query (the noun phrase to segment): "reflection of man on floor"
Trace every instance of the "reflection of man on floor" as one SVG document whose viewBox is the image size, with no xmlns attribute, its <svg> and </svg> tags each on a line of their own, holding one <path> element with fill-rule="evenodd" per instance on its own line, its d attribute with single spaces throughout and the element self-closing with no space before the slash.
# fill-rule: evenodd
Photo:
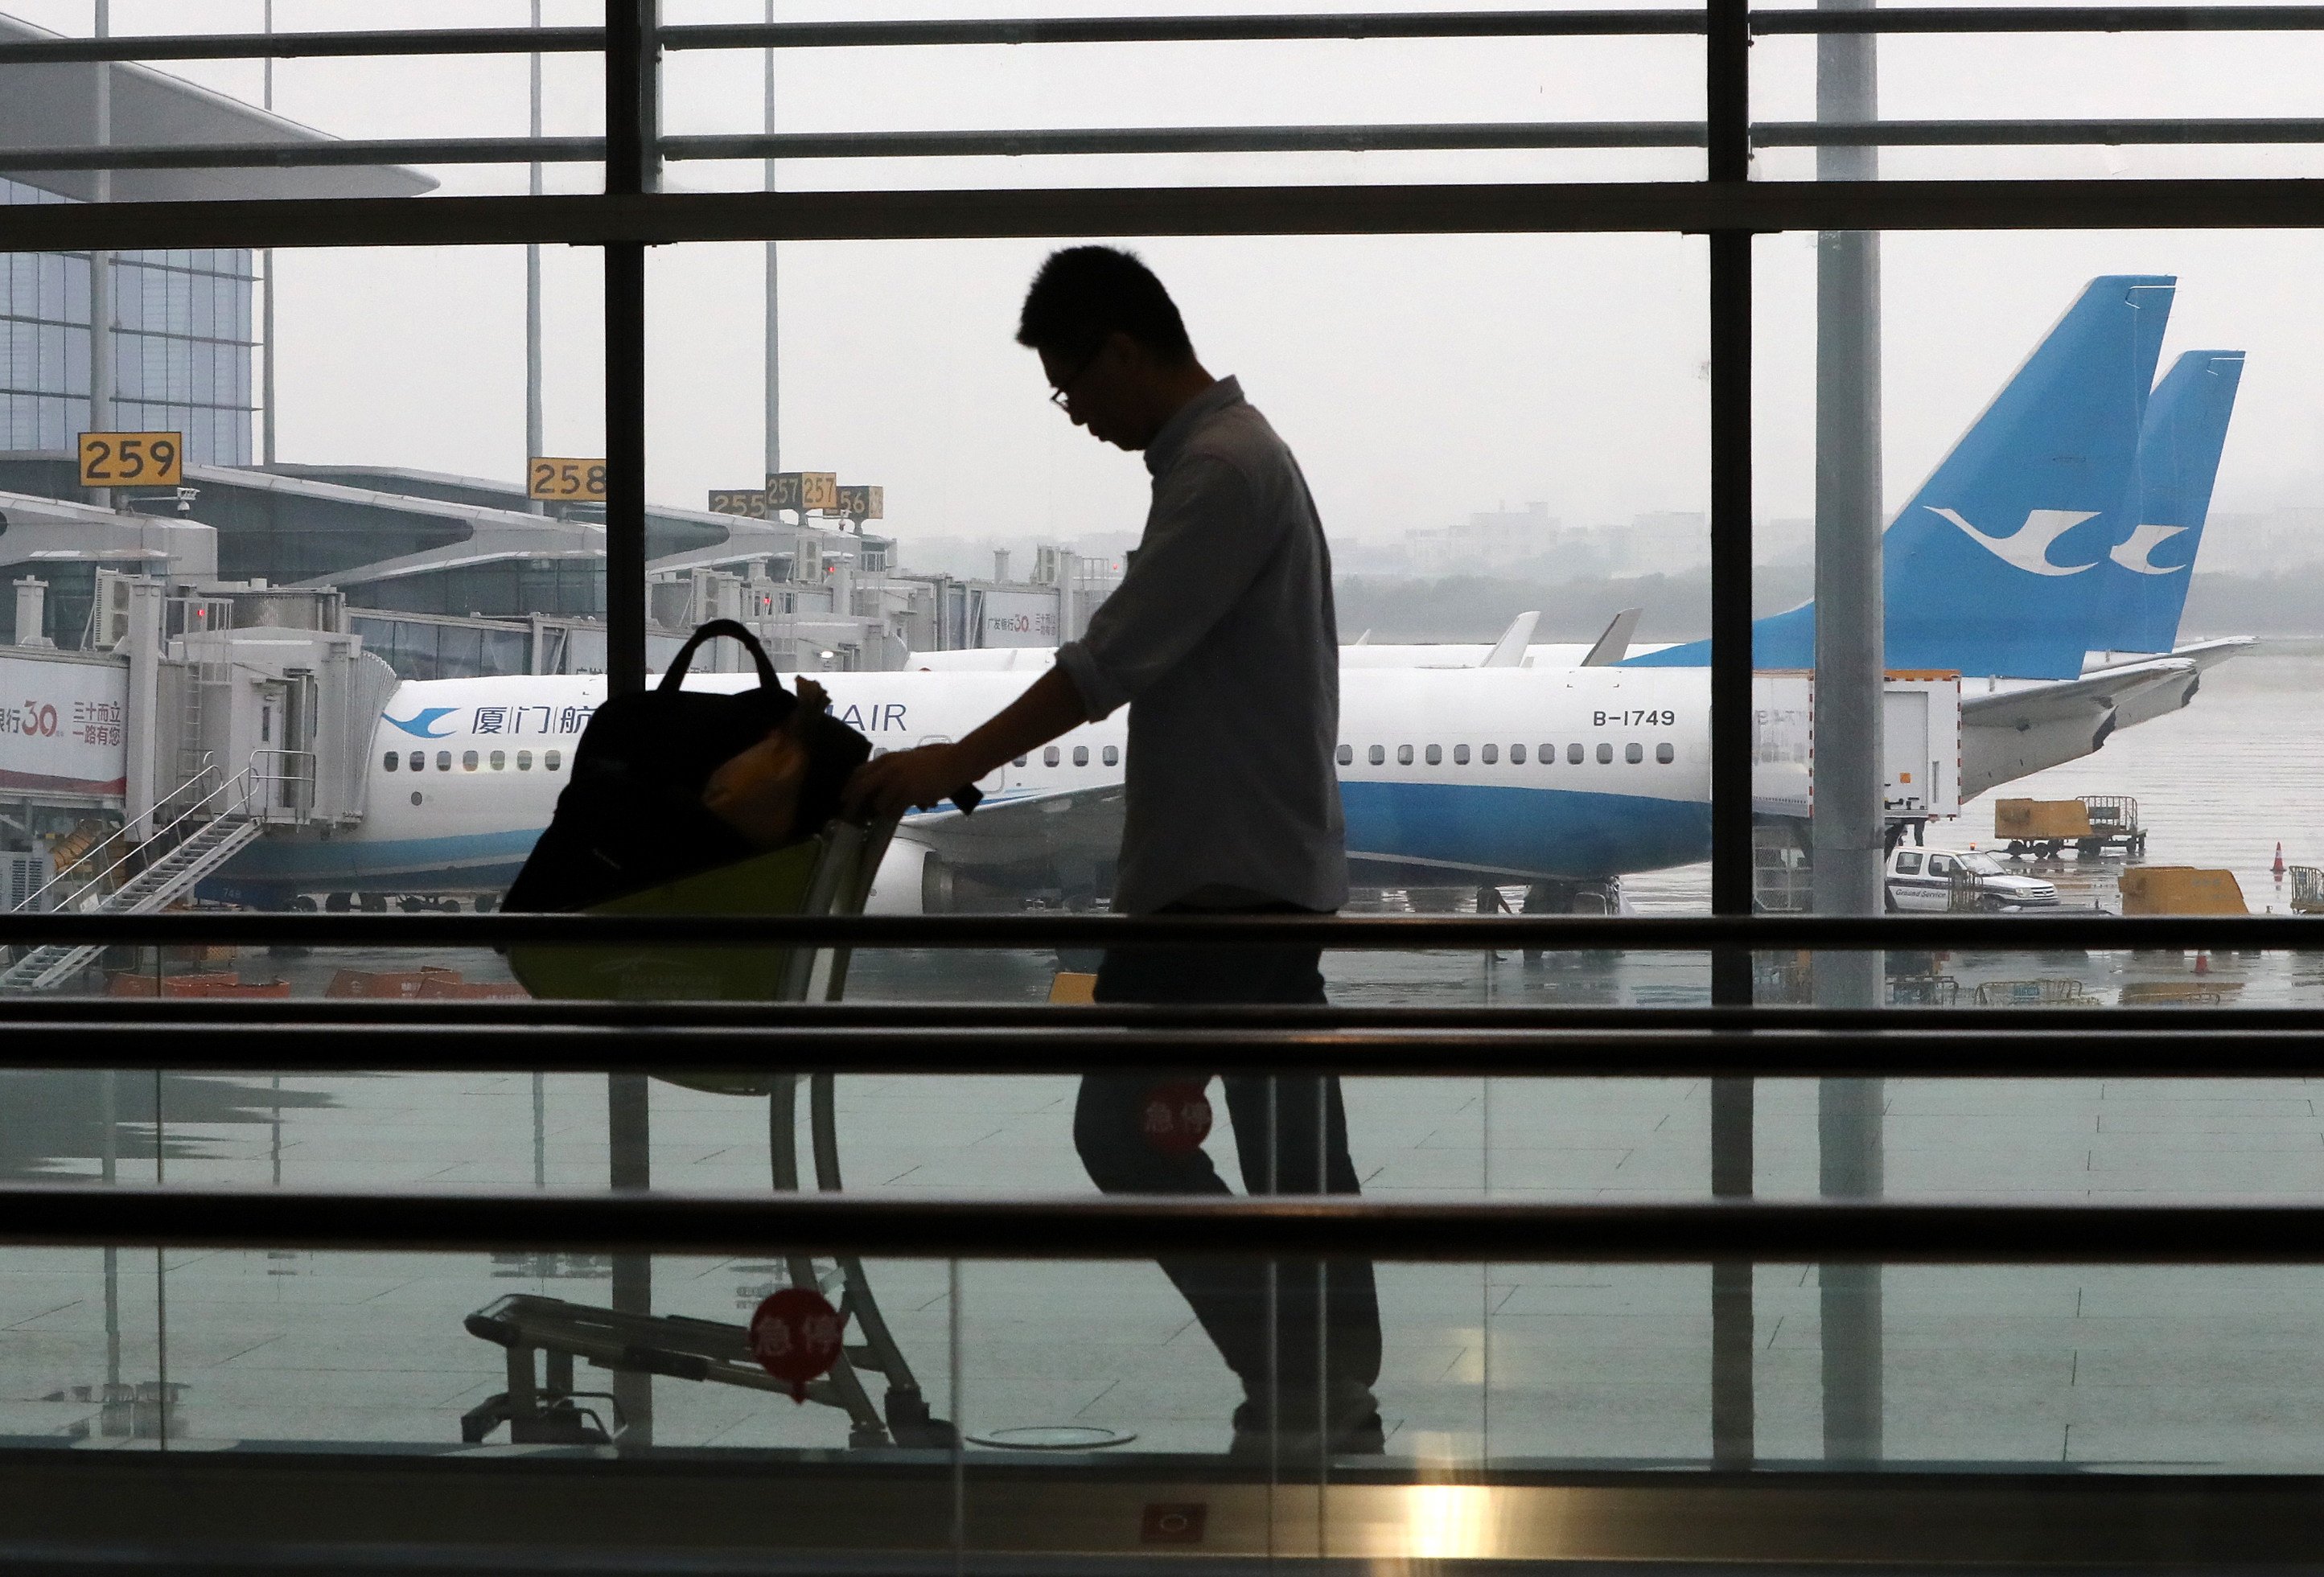
<svg viewBox="0 0 2324 1577">
<path fill-rule="evenodd" d="M 1177 310 L 1156 276 L 1129 253 L 1087 245 L 1052 254 L 1025 299 L 1018 339 L 1038 353 L 1056 404 L 1096 438 L 1145 454 L 1154 494 L 1141 544 L 1120 585 L 1026 694 L 961 741 L 888 755 L 860 770 L 850 797 L 888 814 L 927 805 L 1070 729 L 1129 702 L 1126 815 L 1114 907 L 1127 913 L 1332 912 L 1345 899 L 1343 831 L 1333 757 L 1338 729 L 1338 649 L 1328 551 L 1312 500 L 1293 454 L 1231 379 L 1214 380 L 1196 360 Z M 1234 1416 L 1237 1449 L 1379 1451 L 1383 1434 L 1371 1389 L 1381 1362 L 1379 1316 L 1370 1264 L 1171 1260 L 1163 1264 L 1247 1390 Z M 1074 1117 L 1074 1142 L 1093 1178 L 1108 1192 L 1221 1194 L 1231 1191 L 1200 1148 L 1177 1140 L 1185 1075 L 1112 1070 L 1084 1077 Z M 1223 1081 L 1246 1188 L 1252 1193 L 1357 1193 L 1338 1078 L 1230 1077 Z M 1095 992 L 1102 1003 L 1323 1003 L 1317 948 L 1232 945 L 1109 951 Z"/>
</svg>

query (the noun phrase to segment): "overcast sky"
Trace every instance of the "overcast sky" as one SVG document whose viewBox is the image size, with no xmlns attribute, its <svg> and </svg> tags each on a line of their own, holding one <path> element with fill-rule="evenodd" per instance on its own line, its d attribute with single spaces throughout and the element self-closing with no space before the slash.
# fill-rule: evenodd
<svg viewBox="0 0 2324 1577">
<path fill-rule="evenodd" d="M 1375 539 L 1536 499 L 1572 525 L 1706 506 L 1705 247 L 1698 238 L 1471 237 L 1161 239 L 1133 243 L 1173 289 L 1209 368 L 1235 374 L 1295 445 L 1335 535 Z M 785 463 L 883 484 L 896 535 L 1057 534 L 1136 528 L 1146 480 L 1137 460 L 1095 445 L 1047 405 L 1037 363 L 1010 340 L 1019 297 L 1050 242 L 792 243 L 782 249 Z M 794 51 L 779 63 L 780 130 L 1654 118 L 1699 115 L 1700 41 L 1650 39 Z M 2165 352 L 2224 347 L 2251 353 L 2217 501 L 2226 510 L 2324 502 L 2324 319 L 2314 301 L 2324 247 L 2315 235 L 2043 234 L 1889 236 L 1885 243 L 1886 489 L 1901 503 L 2092 274 L 2175 271 L 2182 281 Z M 515 480 L 522 457 L 522 250 L 379 250 L 281 256 L 280 448 L 285 460 L 394 463 Z M 2324 43 L 2284 34 L 1884 41 L 1883 113 L 1901 116 L 2312 113 Z M 752 484 L 760 469 L 761 246 L 673 247 L 652 256 L 650 494 L 699 508 L 706 488 Z M 787 163 L 788 188 L 1688 178 L 1698 153 L 1406 154 Z M 278 112 L 338 136 L 519 135 L 527 116 L 523 59 L 281 62 L 275 77 Z M 1760 513 L 1807 515 L 1812 484 L 1812 246 L 1803 235 L 1759 243 Z M 2310 149 L 1928 150 L 1886 155 L 1893 175 L 2324 173 Z M 549 449 L 602 453 L 596 255 L 548 252 Z M 761 55 L 676 56 L 667 77 L 671 131 L 757 130 Z M 523 23 L 525 0 L 277 0 L 279 28 Z M 256 29 L 261 0 L 114 0 L 115 32 Z M 1754 91 L 1763 117 L 1811 114 L 1812 50 L 1803 40 L 1758 45 Z M 549 57 L 548 130 L 597 131 L 602 88 L 595 59 Z M 1284 8 L 1284 3 L 1191 5 L 888 4 L 896 16 Z M 0 7 L 60 32 L 89 31 L 90 0 L 0 0 Z M 260 69 L 240 62 L 169 68 L 255 104 Z M 669 21 L 757 20 L 761 0 L 665 0 Z M 439 170 L 447 193 L 522 189 L 522 168 Z M 673 167 L 674 186 L 755 188 L 757 164 Z M 870 5 L 777 4 L 779 18 L 865 14 Z M 549 23 L 595 21 L 596 5 L 546 0 Z M 1763 179 L 1809 174 L 1804 153 L 1763 157 Z M 598 170 L 551 166 L 551 189 L 586 189 Z"/>
</svg>

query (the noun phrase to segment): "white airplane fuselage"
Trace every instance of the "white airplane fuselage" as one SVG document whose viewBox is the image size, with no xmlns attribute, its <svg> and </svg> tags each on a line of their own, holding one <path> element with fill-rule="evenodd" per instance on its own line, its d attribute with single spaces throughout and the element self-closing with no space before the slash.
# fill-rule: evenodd
<svg viewBox="0 0 2324 1577">
<path fill-rule="evenodd" d="M 1702 860 L 1710 850 L 1708 675 L 1702 669 L 1343 669 L 1339 772 L 1352 860 L 1456 883 L 1487 879 L 1597 879 Z M 375 730 L 361 825 L 324 836 L 269 837 L 248 849 L 226 876 L 230 890 L 494 892 L 513 878 L 570 775 L 574 749 L 605 688 L 601 676 L 513 676 L 402 683 Z M 904 824 L 902 845 L 968 837 L 998 848 L 1077 820 L 1093 805 L 1120 800 L 1127 711 L 1081 728 L 982 780 L 987 807 L 964 822 L 949 810 L 918 813 Z M 1025 672 L 825 674 L 835 714 L 887 750 L 962 737 L 1016 697 L 1036 675 Z M 687 688 L 743 689 L 750 675 L 690 677 Z"/>
</svg>

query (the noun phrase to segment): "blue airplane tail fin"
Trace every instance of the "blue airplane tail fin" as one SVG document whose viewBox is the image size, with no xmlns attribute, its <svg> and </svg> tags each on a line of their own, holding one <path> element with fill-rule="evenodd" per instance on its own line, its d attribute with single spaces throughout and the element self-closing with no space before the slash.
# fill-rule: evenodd
<svg viewBox="0 0 2324 1577">
<path fill-rule="evenodd" d="M 2129 534 L 2115 544 L 2095 576 L 2101 585 L 2103 638 L 2093 643 L 2094 649 L 2167 653 L 2175 644 L 2246 358 L 2241 352 L 2198 351 L 2181 354 L 2150 399 L 2141 434 L 2137 468 L 2137 506 Z"/>
<path fill-rule="evenodd" d="M 2169 276 L 2123 275 L 2094 279 L 1892 523 L 1883 540 L 1887 665 L 1893 668 L 1950 669 L 1970 674 L 2066 678 L 2080 675 L 2084 652 L 2097 646 L 2103 604 L 2097 570 L 2107 562 L 2107 545 L 2127 536 L 2137 446 L 2176 280 Z M 1806 668 L 1815 662 L 1812 603 L 1755 623 L 1755 665 Z M 1699 665 L 1708 660 L 1707 643 L 1693 643 L 1632 660 L 1643 665 Z"/>
</svg>

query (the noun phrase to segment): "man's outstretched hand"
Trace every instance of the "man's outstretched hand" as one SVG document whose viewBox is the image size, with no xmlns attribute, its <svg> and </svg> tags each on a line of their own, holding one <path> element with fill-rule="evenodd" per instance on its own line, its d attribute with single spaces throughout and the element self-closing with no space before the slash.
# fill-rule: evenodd
<svg viewBox="0 0 2324 1577">
<path fill-rule="evenodd" d="M 842 795 L 846 811 L 856 819 L 899 817 L 910 808 L 936 808 L 955 789 L 972 781 L 975 775 L 954 745 L 931 745 L 891 753 L 868 762 L 853 774 Z"/>
</svg>

